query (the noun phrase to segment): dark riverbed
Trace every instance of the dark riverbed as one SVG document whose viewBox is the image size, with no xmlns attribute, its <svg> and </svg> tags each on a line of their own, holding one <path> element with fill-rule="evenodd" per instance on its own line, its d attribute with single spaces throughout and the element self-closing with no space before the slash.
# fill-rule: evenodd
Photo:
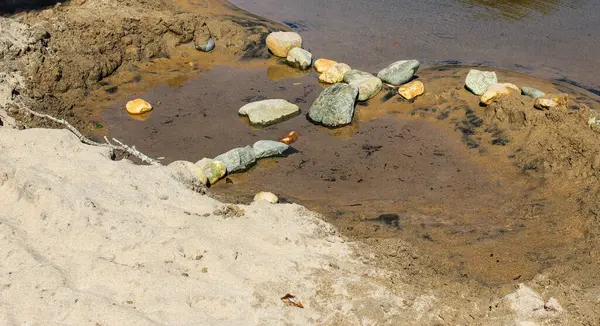
<svg viewBox="0 0 600 326">
<path fill-rule="evenodd" d="M 597 73 L 597 65 L 600 60 L 600 1 L 573 0 L 569 1 L 549 0 L 422 0 L 418 1 L 312 0 L 231 0 L 234 4 L 244 9 L 272 20 L 283 22 L 301 34 L 304 40 L 304 46 L 317 57 L 325 57 L 344 62 L 368 71 L 377 71 L 391 62 L 403 59 L 417 59 L 426 65 L 453 63 L 482 64 L 516 70 L 544 78 L 566 80 L 578 83 L 600 95 L 600 78 Z"/>
</svg>

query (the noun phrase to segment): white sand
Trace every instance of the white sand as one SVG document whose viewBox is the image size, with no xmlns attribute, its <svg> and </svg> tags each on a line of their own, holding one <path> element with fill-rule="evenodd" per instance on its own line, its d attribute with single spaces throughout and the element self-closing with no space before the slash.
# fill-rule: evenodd
<svg viewBox="0 0 600 326">
<path fill-rule="evenodd" d="M 83 145 L 67 130 L 30 129 L 24 132 L 0 127 L 0 319 L 10 324 L 57 324 L 141 325 L 160 324 L 183 325 L 230 325 L 335 324 L 371 324 L 368 316 L 378 315 L 378 321 L 398 321 L 402 299 L 377 285 L 371 277 L 362 276 L 376 272 L 349 257 L 351 248 L 331 227 L 300 206 L 291 204 L 273 205 L 264 202 L 241 207 L 246 213 L 240 217 L 225 217 L 211 214 L 223 204 L 187 189 L 171 177 L 166 167 L 137 166 L 127 161 L 111 162 L 105 149 Z M 289 292 L 299 297 L 306 309 L 284 305 L 280 298 Z M 375 311 L 385 305 L 387 313 Z"/>
</svg>

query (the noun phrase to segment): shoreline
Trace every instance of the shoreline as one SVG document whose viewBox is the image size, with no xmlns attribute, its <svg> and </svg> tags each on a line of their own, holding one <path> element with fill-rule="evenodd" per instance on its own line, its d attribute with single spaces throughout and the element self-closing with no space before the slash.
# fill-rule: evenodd
<svg viewBox="0 0 600 326">
<path fill-rule="evenodd" d="M 490 323 L 497 325 L 528 321 L 560 324 L 569 321 L 591 320 L 596 303 L 582 299 L 588 289 L 573 290 L 566 284 L 540 274 L 514 289 L 507 286 L 497 288 L 468 283 L 451 285 L 435 279 L 435 272 L 415 269 L 406 272 L 389 270 L 379 264 L 384 257 L 379 257 L 365 243 L 345 237 L 322 217 L 296 204 L 277 204 L 253 203 L 249 206 L 224 204 L 194 192 L 172 178 L 168 167 L 136 166 L 126 159 L 115 163 L 104 149 L 82 145 L 70 132 L 41 129 L 11 130 L 0 125 L 0 147 L 4 153 L 1 157 L 0 186 L 3 191 L 1 221 L 2 239 L 12 246 L 2 253 L 8 263 L 1 265 L 2 283 L 7 290 L 0 300 L 0 318 L 13 324 L 54 322 L 75 323 L 92 321 L 113 325 L 124 321 L 140 324 L 180 323 L 234 324 L 241 322 L 259 324 L 313 324 L 336 325 L 380 323 L 385 324 Z M 92 83 L 68 89 L 54 97 L 62 78 L 42 85 L 48 93 L 36 92 L 22 83 L 2 91 L 6 98 L 32 96 L 34 109 L 50 103 L 50 109 L 43 112 L 65 117 L 85 132 L 90 127 L 79 122 L 75 106 L 65 112 L 60 109 L 78 103 L 94 89 L 98 89 L 113 72 Z M 42 33 L 38 40 L 22 43 L 25 50 L 6 57 L 31 70 L 29 57 L 49 50 L 42 45 L 48 38 Z M 232 45 L 236 50 L 214 53 L 231 59 L 248 49 L 252 56 L 263 56 L 266 47 L 248 45 L 261 41 L 252 39 L 245 45 Z M 386 257 L 407 265 L 415 263 L 413 246 L 406 244 L 396 256 Z M 296 294 L 306 309 L 284 305 L 280 299 L 287 293 Z M 17 116 L 21 126 L 57 127 L 26 116 Z M 119 71 L 135 62 L 121 59 L 120 65 L 115 69 L 109 61 L 99 72 Z M 240 40 L 250 31 L 241 24 L 232 28 Z M 265 31 L 271 23 L 254 16 L 256 28 Z M 66 19 L 75 4 L 56 9 Z M 550 299 L 556 295 L 567 308 L 567 314 Z M 169 37 L 164 40 L 170 58 L 183 53 L 169 49 Z M 585 315 L 571 314 L 569 307 L 583 307 Z M 413 279 L 431 278 L 430 289 Z M 191 68 L 211 69 L 213 62 Z M 180 35 L 187 40 L 192 33 L 188 29 Z M 184 51 L 196 51 L 188 44 Z M 470 298 L 457 303 L 457 297 Z M 190 62 L 201 56 L 191 55 Z"/>
</svg>

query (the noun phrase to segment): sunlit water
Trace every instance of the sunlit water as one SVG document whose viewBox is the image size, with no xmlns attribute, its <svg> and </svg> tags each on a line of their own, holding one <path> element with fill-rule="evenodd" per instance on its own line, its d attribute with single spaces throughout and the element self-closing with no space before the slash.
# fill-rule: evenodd
<svg viewBox="0 0 600 326">
<path fill-rule="evenodd" d="M 311 0 L 296 1 L 290 0 L 233 0 L 232 2 L 242 8 L 267 18 L 285 23 L 303 36 L 305 48 L 310 50 L 318 57 L 327 57 L 345 62 L 359 69 L 375 71 L 396 60 L 415 58 L 427 65 L 458 62 L 472 64 L 484 64 L 522 71 L 539 77 L 576 82 L 600 95 L 600 79 L 597 75 L 597 65 L 600 60 L 600 17 L 600 1 L 575 0 L 571 1 L 547 0 L 423 0 L 419 1 Z"/>
</svg>

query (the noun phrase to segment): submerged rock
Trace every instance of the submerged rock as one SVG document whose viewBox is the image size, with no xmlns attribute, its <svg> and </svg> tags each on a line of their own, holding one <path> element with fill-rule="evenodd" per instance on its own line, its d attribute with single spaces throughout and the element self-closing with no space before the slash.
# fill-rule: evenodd
<svg viewBox="0 0 600 326">
<path fill-rule="evenodd" d="M 350 66 L 344 63 L 336 63 L 319 76 L 319 81 L 326 83 L 333 84 L 341 82 L 344 80 L 344 76 L 347 72 L 351 70 Z"/>
<path fill-rule="evenodd" d="M 509 83 L 497 83 L 489 86 L 488 88 L 480 98 L 480 102 L 485 105 L 488 105 L 500 98 L 501 96 L 510 94 L 510 93 L 515 91 L 520 93 L 520 89 L 516 85 Z"/>
<path fill-rule="evenodd" d="M 314 66 L 315 70 L 319 73 L 323 73 L 334 65 L 338 63 L 337 62 L 332 60 L 321 58 L 317 60 L 316 60 L 314 64 Z"/>
<path fill-rule="evenodd" d="M 365 101 L 371 98 L 379 93 L 383 85 L 382 81 L 378 78 L 369 73 L 358 70 L 353 69 L 345 73 L 344 78 L 344 82 L 354 86 L 358 87 L 359 90 L 358 101 Z"/>
<path fill-rule="evenodd" d="M 250 167 L 256 162 L 256 157 L 255 157 L 253 148 L 250 145 L 245 147 L 235 148 L 229 151 L 214 158 L 215 161 L 219 161 L 223 162 L 229 173 L 247 170 Z"/>
<path fill-rule="evenodd" d="M 293 67 L 298 68 L 304 70 L 308 69 L 312 63 L 312 54 L 304 49 L 298 48 L 292 48 L 288 53 L 286 60 L 287 64 Z"/>
<path fill-rule="evenodd" d="M 401 60 L 403 61 L 398 61 L 391 64 L 387 67 L 381 70 L 377 75 L 383 82 L 394 85 L 400 85 L 410 81 L 419 68 L 421 64 L 416 60 Z"/>
<path fill-rule="evenodd" d="M 302 40 L 301 36 L 297 33 L 293 32 L 273 32 L 268 35 L 266 39 L 266 44 L 269 50 L 276 56 L 286 58 L 290 50 L 297 47 L 300 48 L 302 47 Z"/>
<path fill-rule="evenodd" d="M 273 204 L 275 204 L 279 201 L 278 197 L 274 194 L 270 192 L 258 192 L 254 197 L 254 201 L 258 201 L 263 200 Z"/>
<path fill-rule="evenodd" d="M 226 175 L 227 169 L 223 162 L 218 161 L 208 158 L 204 158 L 194 164 L 199 167 L 205 175 L 207 179 L 210 184 L 214 184 L 215 183 Z"/>
<path fill-rule="evenodd" d="M 490 85 L 498 83 L 497 77 L 494 71 L 482 71 L 471 69 L 468 74 L 465 81 L 466 88 L 474 94 L 479 96 L 483 95 Z"/>
<path fill-rule="evenodd" d="M 561 109 L 566 110 L 568 105 L 568 94 L 562 93 L 557 94 L 549 94 L 542 97 L 536 98 L 534 105 L 535 108 L 541 110 L 546 110 Z"/>
<path fill-rule="evenodd" d="M 336 127 L 345 125 L 351 123 L 355 108 L 355 103 L 358 93 L 358 87 L 351 85 L 338 83 L 324 90 L 310 107 L 308 115 L 313 122 L 322 124 L 329 127 Z"/>
<path fill-rule="evenodd" d="M 533 98 L 535 99 L 541 97 L 545 96 L 545 93 L 537 89 L 529 87 L 522 87 L 521 92 L 522 90 L 522 94 Z"/>
<path fill-rule="evenodd" d="M 255 158 L 258 159 L 269 157 L 277 156 L 281 156 L 285 151 L 289 149 L 289 145 L 281 142 L 269 140 L 260 140 L 255 143 L 252 147 L 254 151 Z"/>
<path fill-rule="evenodd" d="M 140 114 L 151 111 L 152 109 L 152 105 L 146 101 L 142 99 L 137 99 L 129 101 L 126 105 L 126 109 L 129 114 L 131 114 L 135 115 Z"/>
<path fill-rule="evenodd" d="M 421 81 L 417 80 L 410 82 L 399 87 L 398 90 L 399 95 L 403 97 L 408 100 L 412 99 L 424 93 L 424 85 Z"/>
<path fill-rule="evenodd" d="M 239 110 L 239 114 L 248 116 L 249 119 L 252 124 L 266 126 L 288 119 L 299 114 L 299 107 L 283 99 L 268 99 L 249 103 L 243 106 Z"/>
</svg>

